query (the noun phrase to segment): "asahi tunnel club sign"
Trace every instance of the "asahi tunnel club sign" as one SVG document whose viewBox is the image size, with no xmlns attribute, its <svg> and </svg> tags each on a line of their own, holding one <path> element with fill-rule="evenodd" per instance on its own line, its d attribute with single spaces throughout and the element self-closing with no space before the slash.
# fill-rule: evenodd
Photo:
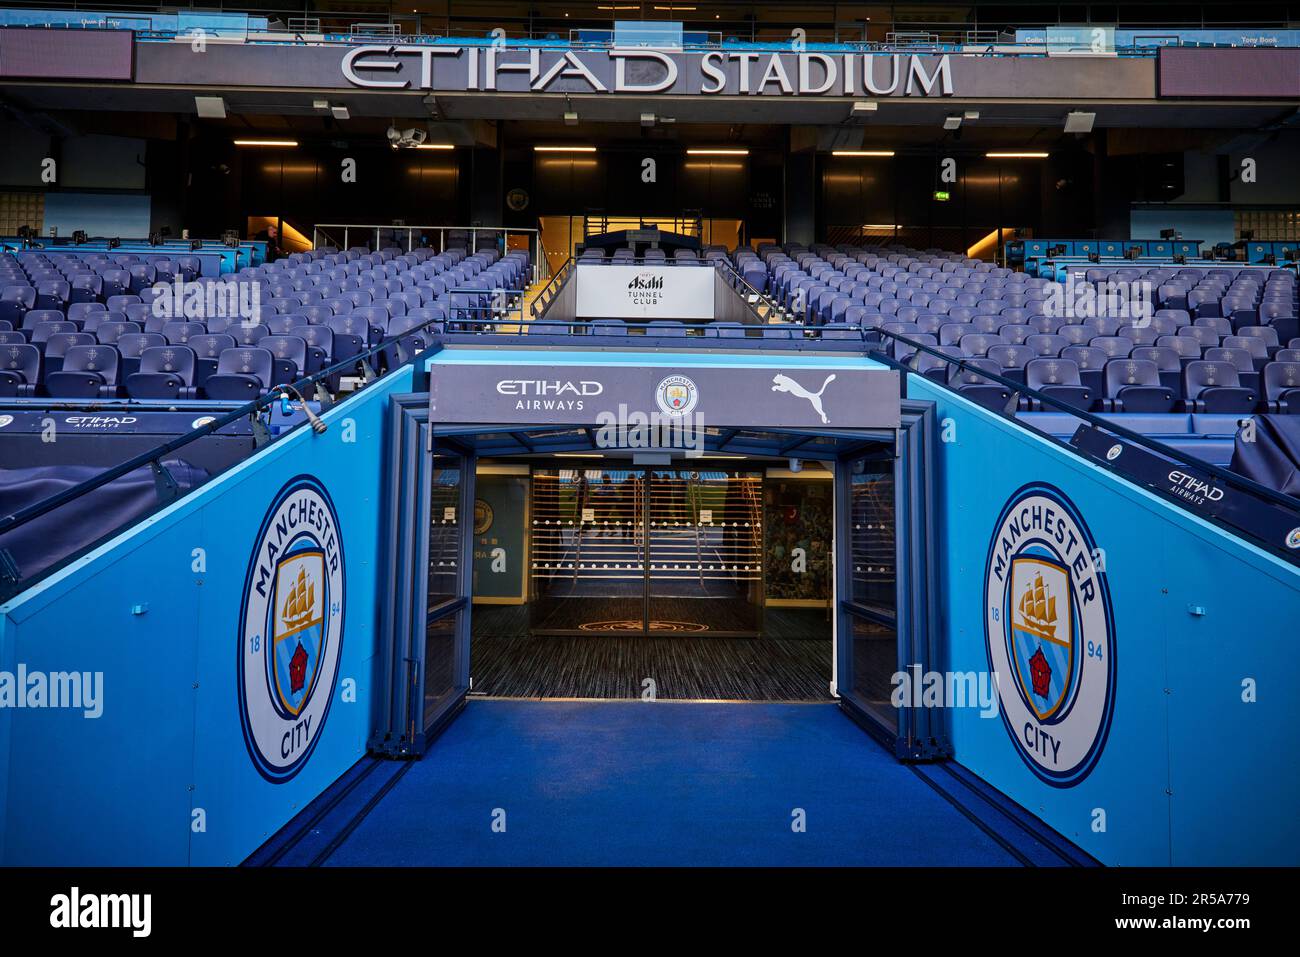
<svg viewBox="0 0 1300 957">
<path fill-rule="evenodd" d="M 423 45 L 372 45 L 350 48 L 341 57 L 341 71 L 348 84 L 359 88 L 458 92 L 666 94 L 730 95 L 927 97 L 952 96 L 955 92 L 953 62 L 949 55 L 788 53 L 743 51 L 683 53 L 648 50 L 567 51 Z"/>
</svg>

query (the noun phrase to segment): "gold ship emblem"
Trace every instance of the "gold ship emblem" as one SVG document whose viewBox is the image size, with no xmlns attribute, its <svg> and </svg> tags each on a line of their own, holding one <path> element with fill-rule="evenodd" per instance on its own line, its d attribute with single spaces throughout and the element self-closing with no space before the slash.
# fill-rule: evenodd
<svg viewBox="0 0 1300 957">
<path fill-rule="evenodd" d="M 300 567 L 296 581 L 289 591 L 282 608 L 281 617 L 287 629 L 296 631 L 313 623 L 312 619 L 315 603 L 314 582 L 308 580 L 304 568 Z"/>
<path fill-rule="evenodd" d="M 1018 607 L 1022 620 L 1021 629 L 1026 632 L 1042 639 L 1054 642 L 1060 642 L 1056 635 L 1057 622 L 1056 599 L 1044 582 L 1039 572 L 1021 597 Z"/>
</svg>

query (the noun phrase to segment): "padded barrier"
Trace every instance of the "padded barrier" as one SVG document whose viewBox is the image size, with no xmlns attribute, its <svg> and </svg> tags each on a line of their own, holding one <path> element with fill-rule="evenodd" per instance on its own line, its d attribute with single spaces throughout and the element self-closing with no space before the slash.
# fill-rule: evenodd
<svg viewBox="0 0 1300 957">
<path fill-rule="evenodd" d="M 1253 441 L 1247 441 L 1241 432 L 1236 436 L 1230 469 L 1276 491 L 1300 497 L 1300 416 L 1286 415 L 1263 415 L 1255 417 L 1256 426 Z"/>
<path fill-rule="evenodd" d="M 158 494 L 153 470 L 146 466 L 129 473 L 11 531 L 0 536 L 0 548 L 8 550 L 23 580 L 33 579 L 68 556 L 120 528 L 124 528 L 158 506 Z M 101 473 L 104 469 L 98 466 L 42 466 L 38 467 L 0 470 L 0 502 L 4 503 L 6 514 L 12 514 L 62 492 Z M 162 463 L 183 495 L 207 480 L 209 473 L 183 460 L 170 458 Z"/>
</svg>

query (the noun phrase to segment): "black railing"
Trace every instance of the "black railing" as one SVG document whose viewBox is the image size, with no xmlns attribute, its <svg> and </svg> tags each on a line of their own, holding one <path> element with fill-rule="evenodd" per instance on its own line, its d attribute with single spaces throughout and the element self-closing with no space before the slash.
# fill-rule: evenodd
<svg viewBox="0 0 1300 957">
<path fill-rule="evenodd" d="M 880 329 L 861 331 L 864 345 L 883 345 L 882 341 L 871 343 L 869 335 L 884 336 L 915 350 L 907 361 L 898 361 L 882 348 L 867 348 L 867 352 L 901 370 L 920 376 L 915 357 L 924 352 L 948 365 L 1008 389 L 1008 398 L 1001 411 L 1003 415 L 1073 453 L 1132 481 L 1132 477 L 1108 462 L 1086 455 L 1073 445 L 1034 426 L 1032 421 L 1015 417 L 1022 396 L 1078 419 L 1154 454 L 1239 488 L 1272 505 L 1284 509 L 1300 520 L 1300 500 L 1254 481 L 1248 477 L 1192 456 L 1124 426 L 1110 419 L 1106 419 L 1025 384 L 972 364 L 968 358 L 953 357 L 926 343 L 919 342 L 906 336 Z M 1215 516 L 1196 513 L 1201 517 L 1227 528 L 1235 534 L 1245 533 L 1272 552 L 1294 563 L 1300 563 L 1300 555 Z M 1156 486 L 1145 483 L 1145 487 L 1186 510 L 1186 501 Z M 946 382 L 927 380 L 959 396 L 961 392 Z M 1242 413 L 1241 418 L 1250 418 L 1250 414 Z"/>
<path fill-rule="evenodd" d="M 401 348 L 402 341 L 449 320 L 434 318 L 384 339 L 363 351 L 290 383 L 275 385 L 264 395 L 217 416 L 203 425 L 137 455 L 60 492 L 0 518 L 0 537 L 140 468 L 149 467 L 167 483 L 173 484 L 162 464 L 165 457 L 238 421 L 251 417 L 264 428 L 258 414 L 283 400 L 306 403 L 316 392 L 315 387 L 333 376 L 356 372 L 363 374 L 365 385 L 351 394 L 357 394 L 377 378 L 370 363 L 377 356 L 392 355 L 392 350 Z M 53 566 L 41 570 L 36 577 L 43 577 L 63 566 L 105 539 L 101 538 L 63 558 Z M 305 415 L 303 421 L 296 423 L 275 437 L 267 436 L 267 441 L 276 442 L 310 423 Z M 31 581 L 17 581 L 14 590 L 0 583 L 0 598 L 30 585 Z M 386 375 L 414 359 L 400 354 L 401 360 L 386 370 Z M 129 524 L 137 523 L 141 517 L 135 517 Z M 108 534 L 116 534 L 120 528 Z"/>
</svg>

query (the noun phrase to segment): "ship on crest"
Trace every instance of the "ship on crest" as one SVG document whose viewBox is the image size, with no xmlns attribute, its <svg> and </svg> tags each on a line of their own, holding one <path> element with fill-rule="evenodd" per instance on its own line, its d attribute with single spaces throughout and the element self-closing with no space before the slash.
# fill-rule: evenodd
<svg viewBox="0 0 1300 957">
<path fill-rule="evenodd" d="M 308 580 L 304 568 L 300 567 L 296 581 L 290 589 L 282 607 L 281 616 L 285 626 L 290 631 L 298 630 L 311 624 L 315 603 L 314 582 Z"/>
<path fill-rule="evenodd" d="M 1021 598 L 1018 607 L 1022 620 L 1020 628 L 1027 633 L 1048 641 L 1059 642 L 1056 633 L 1057 622 L 1056 599 L 1044 582 L 1041 573 L 1038 573 Z"/>
</svg>

